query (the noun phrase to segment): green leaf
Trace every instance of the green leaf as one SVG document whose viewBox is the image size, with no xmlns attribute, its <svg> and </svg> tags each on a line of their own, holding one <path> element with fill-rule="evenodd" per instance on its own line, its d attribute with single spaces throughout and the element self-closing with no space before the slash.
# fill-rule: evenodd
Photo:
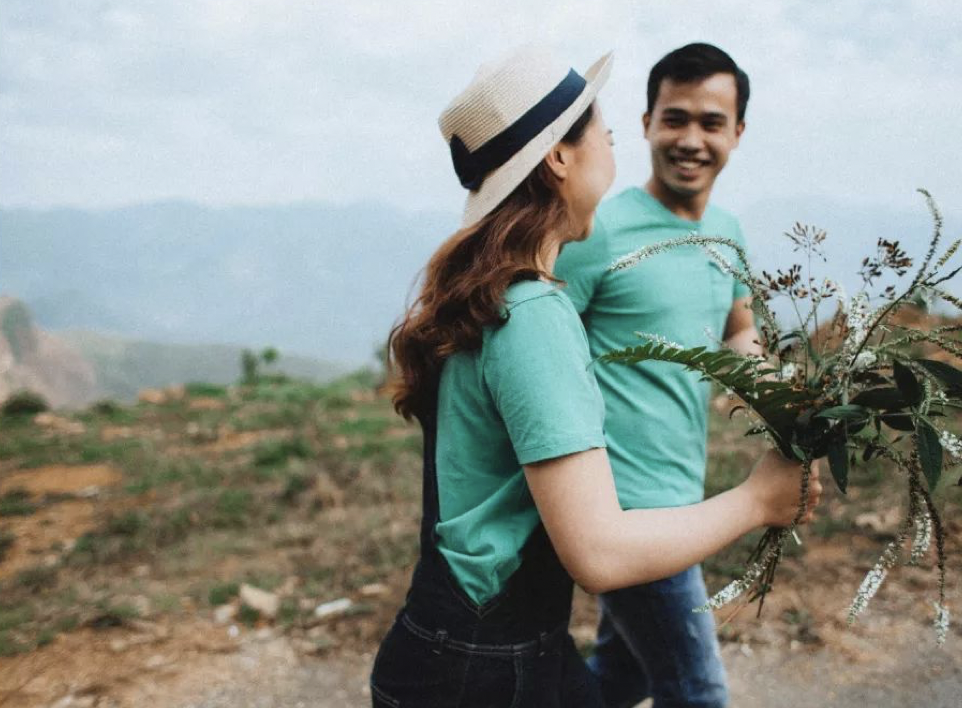
<svg viewBox="0 0 962 708">
<path fill-rule="evenodd" d="M 829 442 L 827 453 L 829 462 L 830 470 L 840 491 L 845 494 L 847 490 L 849 467 L 849 461 L 846 446 L 846 436 L 839 436 Z"/>
<path fill-rule="evenodd" d="M 855 404 L 878 410 L 900 410 L 908 406 L 908 403 L 898 388 L 892 387 L 884 387 L 864 390 L 853 398 L 851 402 Z"/>
<path fill-rule="evenodd" d="M 897 386 L 910 406 L 916 406 L 921 401 L 923 394 L 922 388 L 915 375 L 909 368 L 897 361 L 893 362 L 893 371 Z"/>
<path fill-rule="evenodd" d="M 879 419 L 886 425 L 894 430 L 905 431 L 915 431 L 915 425 L 912 415 L 905 413 L 887 413 L 879 416 Z"/>
<path fill-rule="evenodd" d="M 869 409 L 861 405 L 849 404 L 827 408 L 817 413 L 813 417 L 854 422 L 861 422 L 867 420 L 870 414 Z"/>
<path fill-rule="evenodd" d="M 927 359 L 917 359 L 915 361 L 933 376 L 941 381 L 947 388 L 954 389 L 958 388 L 962 390 L 962 371 L 946 363 L 939 361 Z"/>
<path fill-rule="evenodd" d="M 756 380 L 752 374 L 755 369 L 751 360 L 729 351 L 707 351 L 706 347 L 680 349 L 652 341 L 641 345 L 611 352 L 600 357 L 600 361 L 633 365 L 645 361 L 652 360 L 676 363 L 707 377 L 739 396 L 764 422 L 771 431 L 779 446 L 786 455 L 793 454 L 787 443 L 799 411 L 810 407 L 816 396 L 812 391 L 796 389 L 791 382 L 772 380 Z M 771 372 L 767 369 L 757 369 L 759 375 Z"/>
<path fill-rule="evenodd" d="M 917 430 L 918 440 L 918 450 L 920 462 L 929 487 L 930 492 L 934 492 L 940 478 L 942 469 L 942 459 L 943 455 L 942 448 L 937 431 L 926 421 L 920 420 Z"/>
</svg>

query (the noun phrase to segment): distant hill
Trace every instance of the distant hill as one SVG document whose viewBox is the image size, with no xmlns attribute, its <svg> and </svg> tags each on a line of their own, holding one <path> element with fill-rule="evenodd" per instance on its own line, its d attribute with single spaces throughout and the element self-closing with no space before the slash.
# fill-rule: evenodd
<svg viewBox="0 0 962 708">
<path fill-rule="evenodd" d="M 371 361 L 374 349 L 383 342 L 394 320 L 402 313 L 407 293 L 431 252 L 457 225 L 456 214 L 414 214 L 375 204 L 341 207 L 311 204 L 270 207 L 209 208 L 185 203 L 163 203 L 100 211 L 66 210 L 0 210 L 0 291 L 22 297 L 43 327 L 53 330 L 80 329 L 114 333 L 130 339 L 180 343 L 241 342 L 353 365 Z"/>
<path fill-rule="evenodd" d="M 457 213 L 412 213 L 376 203 L 342 207 L 311 203 L 284 206 L 213 208 L 175 201 L 100 211 L 68 209 L 0 211 L 0 292 L 16 293 L 29 306 L 39 324 L 50 331 L 85 330 L 109 333 L 130 340 L 185 344 L 236 342 L 355 366 L 369 362 L 402 311 L 418 273 L 440 242 L 458 226 Z M 761 202 L 739 212 L 754 264 L 770 271 L 801 259 L 782 235 L 796 220 L 827 228 L 829 264 L 815 264 L 815 272 L 841 281 L 850 292 L 858 288 L 857 265 L 874 250 L 877 237 L 897 238 L 913 258 L 923 256 L 933 226 L 921 197 L 917 209 L 901 210 L 813 198 Z M 961 234 L 958 204 L 946 206 L 946 241 Z M 962 283 L 949 284 L 962 293 Z"/>
<path fill-rule="evenodd" d="M 95 370 L 98 396 L 132 400 L 140 389 L 151 387 L 163 387 L 180 383 L 197 382 L 228 384 L 236 382 L 240 376 L 241 347 L 226 345 L 182 345 L 137 341 L 130 341 L 91 332 L 74 331 L 61 334 L 62 338 L 83 355 Z M 278 371 L 293 377 L 308 379 L 324 383 L 348 372 L 344 366 L 298 356 L 285 356 L 282 352 L 277 362 L 268 371 Z"/>
<path fill-rule="evenodd" d="M 25 304 L 11 297 L 0 297 L 0 402 L 16 390 L 27 389 L 40 394 L 54 407 L 72 407 L 84 405 L 101 398 L 133 400 L 140 389 L 199 381 L 222 384 L 234 383 L 240 376 L 241 347 L 225 345 L 176 345 L 127 340 L 95 333 L 77 331 L 52 334 L 39 328 Z M 299 356 L 286 356 L 281 351 L 279 360 L 267 370 L 325 383 L 347 372 L 345 366 Z"/>
</svg>

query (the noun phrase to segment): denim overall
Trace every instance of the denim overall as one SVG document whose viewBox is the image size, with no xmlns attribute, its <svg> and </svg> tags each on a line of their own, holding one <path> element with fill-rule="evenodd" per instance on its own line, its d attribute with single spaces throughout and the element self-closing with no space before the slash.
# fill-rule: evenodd
<svg viewBox="0 0 962 708">
<path fill-rule="evenodd" d="M 573 584 L 557 557 L 542 525 L 538 524 L 521 552 L 522 562 L 499 595 L 479 606 L 464 593 L 437 547 L 435 527 L 440 515 L 435 461 L 436 417 L 424 416 L 423 514 L 421 528 L 421 553 L 405 603 L 379 649 L 371 679 L 372 703 L 377 708 L 603 708 L 600 693 L 568 633 Z"/>
</svg>

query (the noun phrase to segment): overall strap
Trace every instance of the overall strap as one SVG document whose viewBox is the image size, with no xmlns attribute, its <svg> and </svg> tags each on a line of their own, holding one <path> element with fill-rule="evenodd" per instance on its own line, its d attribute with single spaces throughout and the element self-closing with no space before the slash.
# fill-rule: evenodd
<svg viewBox="0 0 962 708">
<path fill-rule="evenodd" d="M 423 466 L 422 517 L 420 535 L 421 554 L 422 558 L 434 552 L 436 547 L 434 535 L 435 528 L 440 519 L 438 486 L 437 482 L 436 457 L 437 423 L 436 410 L 419 417 L 422 428 L 423 438 Z"/>
</svg>

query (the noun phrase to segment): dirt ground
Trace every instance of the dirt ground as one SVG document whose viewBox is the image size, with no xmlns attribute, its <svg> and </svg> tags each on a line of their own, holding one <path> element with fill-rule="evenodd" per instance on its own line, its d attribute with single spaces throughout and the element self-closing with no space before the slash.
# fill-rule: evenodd
<svg viewBox="0 0 962 708">
<path fill-rule="evenodd" d="M 815 546 L 808 553 L 803 565 L 794 558 L 785 565 L 783 586 L 768 598 L 761 620 L 755 617 L 754 604 L 732 615 L 729 607 L 719 613 L 724 658 L 730 673 L 733 708 L 804 708 L 820 706 L 895 708 L 910 704 L 938 708 L 957 708 L 962 690 L 962 632 L 954 624 L 944 648 L 937 648 L 931 624 L 931 609 L 923 599 L 935 588 L 932 568 L 902 568 L 894 573 L 862 617 L 850 627 L 845 620 L 847 591 L 859 584 L 855 570 L 842 571 L 830 582 L 839 551 L 836 544 Z M 271 627 L 253 628 L 216 623 L 203 612 L 192 619 L 130 620 L 120 627 L 88 628 L 59 636 L 52 644 L 25 655 L 0 660 L 0 707 L 7 708 L 90 706 L 121 708 L 246 708 L 291 707 L 338 708 L 370 705 L 366 682 L 373 650 L 306 647 L 304 641 Z M 592 636 L 593 599 L 579 594 L 572 632 L 584 644 Z M 402 600 L 404 577 L 399 577 L 380 601 L 388 612 Z M 949 605 L 958 607 L 962 592 L 954 584 L 949 593 Z M 373 620 L 345 617 L 340 622 Z"/>
</svg>

